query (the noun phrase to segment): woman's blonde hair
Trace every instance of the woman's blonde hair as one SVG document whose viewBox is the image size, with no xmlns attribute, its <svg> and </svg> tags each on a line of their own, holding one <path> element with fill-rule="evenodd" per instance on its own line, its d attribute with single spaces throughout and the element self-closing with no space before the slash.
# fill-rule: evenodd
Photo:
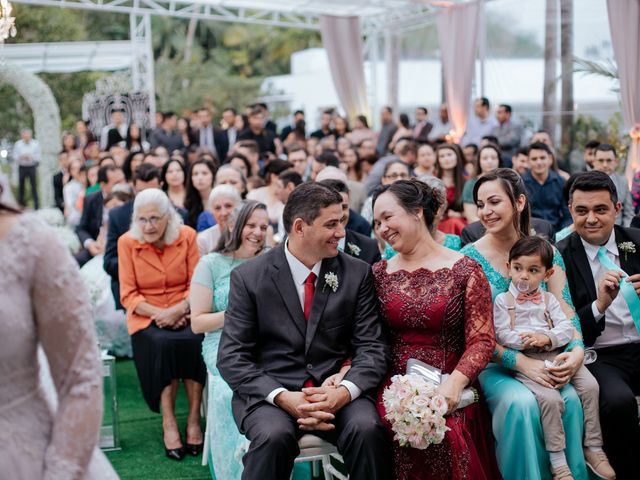
<svg viewBox="0 0 640 480">
<path fill-rule="evenodd" d="M 179 237 L 180 233 L 180 229 L 183 223 L 181 216 L 176 211 L 166 193 L 160 189 L 156 188 L 150 188 L 142 191 L 135 197 L 131 222 L 130 235 L 139 242 L 145 243 L 143 233 L 137 221 L 137 215 L 141 207 L 149 205 L 156 205 L 163 216 L 168 216 L 169 220 L 165 229 L 163 237 L 163 241 L 167 245 L 174 243 Z"/>
</svg>

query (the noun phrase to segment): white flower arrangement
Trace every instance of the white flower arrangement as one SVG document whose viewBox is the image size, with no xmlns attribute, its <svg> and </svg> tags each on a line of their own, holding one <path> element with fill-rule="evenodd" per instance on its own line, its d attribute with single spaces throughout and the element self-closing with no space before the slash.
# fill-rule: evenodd
<svg viewBox="0 0 640 480">
<path fill-rule="evenodd" d="M 72 230 L 66 227 L 54 227 L 55 232 L 57 237 L 69 250 L 73 254 L 77 253 L 81 248 L 80 241 L 76 233 Z"/>
<path fill-rule="evenodd" d="M 623 242 L 619 244 L 618 245 L 618 249 L 623 252 L 624 252 L 625 256 L 625 261 L 629 260 L 628 259 L 627 257 L 628 253 L 636 253 L 636 249 L 634 243 L 630 241 L 626 241 L 628 242 Z"/>
<path fill-rule="evenodd" d="M 412 374 L 392 376 L 391 384 L 383 391 L 383 402 L 386 412 L 385 417 L 391 424 L 395 439 L 402 447 L 411 447 L 423 450 L 432 444 L 439 444 L 443 441 L 445 434 L 449 429 L 446 425 L 445 415 L 448 408 L 447 402 L 443 396 L 436 393 L 436 386 L 420 375 Z"/>
<path fill-rule="evenodd" d="M 57 208 L 45 208 L 36 211 L 35 214 L 44 221 L 44 222 L 53 227 L 60 227 L 64 226 L 65 222 L 65 218 L 61 211 Z"/>
<path fill-rule="evenodd" d="M 339 281 L 337 275 L 333 272 L 329 272 L 325 274 L 324 278 L 324 282 L 323 291 L 327 286 L 332 289 L 334 293 L 336 292 L 339 286 Z"/>
<path fill-rule="evenodd" d="M 360 256 L 361 250 L 361 248 L 357 245 L 351 242 L 347 242 L 347 250 L 348 248 L 350 254 L 357 257 Z"/>
</svg>

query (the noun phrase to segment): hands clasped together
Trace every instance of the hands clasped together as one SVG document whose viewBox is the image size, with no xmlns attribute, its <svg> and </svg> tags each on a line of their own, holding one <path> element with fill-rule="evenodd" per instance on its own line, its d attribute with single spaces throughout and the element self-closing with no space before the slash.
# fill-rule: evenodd
<svg viewBox="0 0 640 480">
<path fill-rule="evenodd" d="M 176 330 L 186 327 L 190 322 L 190 312 L 188 304 L 185 302 L 181 302 L 171 307 L 162 310 L 150 316 L 151 320 L 160 328 L 164 328 Z"/>
<path fill-rule="evenodd" d="M 337 412 L 351 401 L 351 396 L 348 389 L 340 384 L 349 367 L 344 367 L 340 372 L 327 378 L 320 387 L 303 388 L 301 392 L 292 392 L 286 391 L 277 395 L 274 401 L 276 405 L 284 410 L 296 419 L 301 430 L 307 431 L 320 430 L 325 431 L 332 430 L 336 427 L 332 422 Z"/>
</svg>

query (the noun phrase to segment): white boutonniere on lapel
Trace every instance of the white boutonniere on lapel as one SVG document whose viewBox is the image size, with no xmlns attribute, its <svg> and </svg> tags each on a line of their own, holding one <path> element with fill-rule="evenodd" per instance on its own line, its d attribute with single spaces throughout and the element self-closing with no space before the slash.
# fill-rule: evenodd
<svg viewBox="0 0 640 480">
<path fill-rule="evenodd" d="M 361 248 L 357 245 L 351 242 L 347 242 L 347 248 L 350 254 L 357 257 L 360 256 L 361 250 Z"/>
<path fill-rule="evenodd" d="M 334 293 L 336 292 L 339 286 L 339 282 L 338 278 L 336 274 L 332 272 L 327 272 L 324 277 L 324 281 L 323 292 L 326 287 L 327 287 L 331 288 Z"/>
<path fill-rule="evenodd" d="M 636 248 L 633 242 L 629 241 L 627 242 L 623 242 L 618 245 L 619 252 L 620 251 L 624 252 L 625 256 L 625 261 L 629 260 L 628 259 L 627 257 L 628 253 L 636 253 Z"/>
</svg>

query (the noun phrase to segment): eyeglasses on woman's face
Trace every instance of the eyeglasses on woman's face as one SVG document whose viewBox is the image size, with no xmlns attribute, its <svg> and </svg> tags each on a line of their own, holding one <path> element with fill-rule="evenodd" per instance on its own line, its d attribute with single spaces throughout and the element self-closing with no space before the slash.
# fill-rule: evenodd
<svg viewBox="0 0 640 480">
<path fill-rule="evenodd" d="M 149 225 L 155 228 L 158 224 L 164 217 L 160 216 L 151 216 L 147 218 L 143 217 L 138 217 L 136 220 L 141 227 L 145 227 L 145 226 Z"/>
</svg>

